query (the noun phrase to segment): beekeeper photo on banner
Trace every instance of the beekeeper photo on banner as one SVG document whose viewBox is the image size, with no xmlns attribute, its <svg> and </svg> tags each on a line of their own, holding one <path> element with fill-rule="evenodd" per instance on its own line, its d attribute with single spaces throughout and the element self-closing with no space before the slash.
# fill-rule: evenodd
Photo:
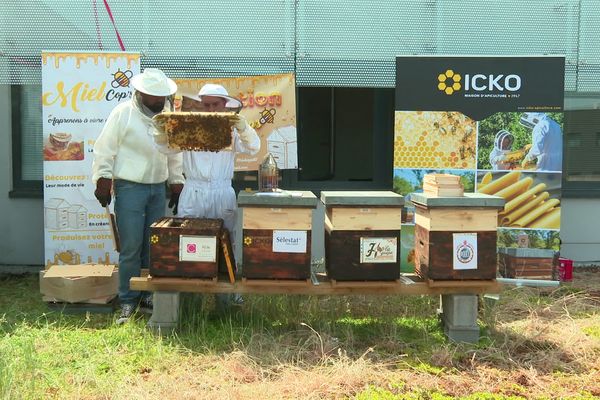
<svg viewBox="0 0 600 400">
<path fill-rule="evenodd" d="M 563 113 L 507 112 L 505 113 L 497 113 L 479 122 L 478 155 L 478 170 L 525 170 L 541 172 L 562 172 L 562 137 Z"/>
</svg>

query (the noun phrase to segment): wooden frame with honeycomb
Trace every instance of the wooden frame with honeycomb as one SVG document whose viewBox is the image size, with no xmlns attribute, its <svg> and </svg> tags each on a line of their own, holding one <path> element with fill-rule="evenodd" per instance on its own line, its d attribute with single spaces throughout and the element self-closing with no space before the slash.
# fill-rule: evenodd
<svg viewBox="0 0 600 400">
<path fill-rule="evenodd" d="M 181 150 L 198 151 L 210 151 L 214 152 L 222 150 L 232 145 L 232 128 L 239 118 L 236 113 L 176 112 L 166 112 L 157 115 L 153 118 L 156 128 L 166 134 L 169 147 Z"/>
</svg>

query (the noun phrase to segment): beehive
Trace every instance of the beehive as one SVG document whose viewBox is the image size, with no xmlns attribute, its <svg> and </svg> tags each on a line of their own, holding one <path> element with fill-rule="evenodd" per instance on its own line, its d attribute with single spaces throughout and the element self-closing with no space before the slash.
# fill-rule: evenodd
<svg viewBox="0 0 600 400">
<path fill-rule="evenodd" d="M 325 225 L 326 269 L 330 279 L 345 281 L 397 280 L 400 275 L 400 240 L 402 207 L 404 203 L 403 197 L 391 191 L 323 191 L 320 198 L 326 208 Z"/>
<path fill-rule="evenodd" d="M 255 192 L 249 192 L 241 191 L 238 196 L 238 204 L 242 212 L 243 244 L 242 258 L 243 257 L 242 277 L 250 279 L 278 279 L 305 280 L 310 278 L 311 258 L 311 235 L 313 211 L 317 204 L 317 199 L 312 192 L 304 191 L 294 193 L 302 195 L 289 196 L 265 195 Z"/>
<path fill-rule="evenodd" d="M 497 240 L 497 212 L 504 204 L 504 200 L 498 197 L 479 194 L 467 193 L 462 197 L 440 197 L 419 193 L 411 193 L 411 200 L 415 207 L 415 270 L 423 279 L 438 280 L 495 279 L 497 268 L 496 244 Z"/>
<path fill-rule="evenodd" d="M 555 274 L 555 251 L 551 249 L 515 248 L 500 248 L 498 253 L 500 264 L 500 271 L 501 275 L 507 278 L 515 278 L 542 279 L 551 280 Z"/>
<path fill-rule="evenodd" d="M 150 246 L 150 259 L 149 274 L 154 277 L 179 277 L 216 278 L 218 274 L 221 232 L 223 228 L 223 219 L 173 218 L 165 217 L 151 225 Z"/>
</svg>

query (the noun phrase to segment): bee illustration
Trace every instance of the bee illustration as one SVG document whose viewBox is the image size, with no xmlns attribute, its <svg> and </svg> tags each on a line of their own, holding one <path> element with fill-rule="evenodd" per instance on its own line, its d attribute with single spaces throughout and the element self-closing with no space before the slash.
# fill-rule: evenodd
<svg viewBox="0 0 600 400">
<path fill-rule="evenodd" d="M 113 74 L 114 79 L 111 83 L 112 88 L 125 87 L 129 87 L 130 82 L 130 78 L 131 78 L 133 74 L 131 70 L 127 70 L 123 72 L 119 68 L 117 72 Z"/>
<path fill-rule="evenodd" d="M 460 156 L 461 160 L 465 160 L 468 157 L 473 157 L 475 156 L 475 152 L 474 151 L 471 147 L 467 147 L 463 145 L 459 149 Z"/>
<path fill-rule="evenodd" d="M 465 130 L 465 132 L 462 138 L 461 139 L 461 143 L 465 145 L 467 145 L 469 142 L 473 133 L 473 129 L 469 127 Z"/>
<path fill-rule="evenodd" d="M 260 112 L 261 117 L 259 120 L 260 124 L 263 125 L 267 123 L 273 123 L 275 114 L 276 114 L 276 110 L 272 109 L 268 110 L 265 108 L 264 110 Z"/>
</svg>

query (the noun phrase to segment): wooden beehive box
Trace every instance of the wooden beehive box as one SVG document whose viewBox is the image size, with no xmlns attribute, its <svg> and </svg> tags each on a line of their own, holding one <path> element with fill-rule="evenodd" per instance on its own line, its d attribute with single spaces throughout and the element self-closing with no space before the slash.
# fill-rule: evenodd
<svg viewBox="0 0 600 400">
<path fill-rule="evenodd" d="M 498 251 L 501 276 L 508 278 L 544 279 L 552 281 L 555 271 L 555 251 L 551 249 L 515 248 L 500 248 Z"/>
<path fill-rule="evenodd" d="M 243 247 L 242 255 L 243 259 L 242 277 L 250 279 L 276 279 L 305 280 L 310 278 L 311 269 L 311 235 L 313 211 L 317 204 L 317 197 L 310 191 L 295 192 L 296 196 L 284 196 L 262 195 L 256 192 L 249 192 L 241 191 L 238 196 L 238 204 L 242 211 Z"/>
<path fill-rule="evenodd" d="M 321 200 L 326 208 L 325 221 L 325 244 L 327 273 L 330 279 L 344 281 L 366 281 L 395 280 L 400 278 L 400 239 L 402 210 L 405 199 L 392 191 L 322 191 Z"/>
<path fill-rule="evenodd" d="M 151 225 L 150 246 L 150 261 L 149 272 L 152 277 L 179 277 L 214 278 L 218 277 L 218 265 L 220 249 L 220 240 L 223 227 L 223 219 L 175 218 L 165 217 Z"/>
<path fill-rule="evenodd" d="M 460 176 L 448 174 L 426 174 L 423 179 L 423 193 L 438 196 L 450 196 L 452 197 L 465 195 L 463 186 L 460 182 Z"/>
<path fill-rule="evenodd" d="M 411 201 L 415 206 L 415 270 L 422 278 L 432 280 L 490 280 L 496 278 L 497 264 L 497 212 L 504 204 L 504 199 L 494 196 L 470 193 L 457 197 L 442 197 L 419 193 L 411 193 Z"/>
</svg>

